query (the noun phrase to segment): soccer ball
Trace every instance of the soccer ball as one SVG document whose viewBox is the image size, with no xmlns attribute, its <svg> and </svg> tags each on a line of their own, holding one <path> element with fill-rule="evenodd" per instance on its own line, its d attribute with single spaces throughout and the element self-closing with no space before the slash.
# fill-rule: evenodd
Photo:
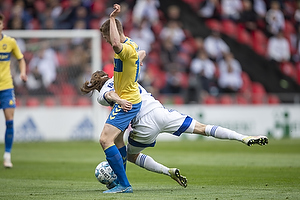
<svg viewBox="0 0 300 200">
<path fill-rule="evenodd" d="M 111 167 L 107 161 L 104 161 L 97 165 L 97 166 L 95 170 L 95 176 L 100 183 L 107 185 L 111 183 L 117 179 L 117 175 L 116 175 Z"/>
</svg>

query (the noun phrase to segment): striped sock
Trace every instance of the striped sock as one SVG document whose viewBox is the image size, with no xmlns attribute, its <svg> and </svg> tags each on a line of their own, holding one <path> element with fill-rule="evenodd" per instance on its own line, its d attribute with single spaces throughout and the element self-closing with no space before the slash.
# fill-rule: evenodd
<svg viewBox="0 0 300 200">
<path fill-rule="evenodd" d="M 153 158 L 147 155 L 140 153 L 137 158 L 135 164 L 150 171 L 162 174 L 169 175 L 170 177 L 169 168 L 161 164 L 156 162 Z"/>
<path fill-rule="evenodd" d="M 243 138 L 247 136 L 238 133 L 229 129 L 214 125 L 207 125 L 205 129 L 205 132 L 207 136 L 210 136 L 221 139 L 226 139 L 242 141 Z"/>
</svg>

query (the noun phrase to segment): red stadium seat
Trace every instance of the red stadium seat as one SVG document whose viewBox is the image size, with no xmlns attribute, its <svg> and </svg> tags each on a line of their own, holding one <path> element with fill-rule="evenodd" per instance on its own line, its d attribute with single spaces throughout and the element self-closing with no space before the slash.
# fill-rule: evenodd
<svg viewBox="0 0 300 200">
<path fill-rule="evenodd" d="M 229 20 L 223 20 L 222 23 L 222 31 L 221 29 L 222 33 L 223 33 L 231 37 L 235 38 L 237 35 L 237 27 L 235 23 L 233 21 Z"/>
<path fill-rule="evenodd" d="M 296 80 L 297 78 L 297 73 L 296 69 L 292 63 L 290 62 L 284 62 L 280 64 L 280 69 L 282 73 Z"/>
<path fill-rule="evenodd" d="M 222 95 L 219 100 L 220 104 L 227 105 L 233 104 L 233 100 L 230 95 Z"/>
<path fill-rule="evenodd" d="M 219 103 L 218 102 L 216 98 L 216 97 L 209 95 L 205 97 L 204 96 L 203 103 L 206 104 L 211 105 Z"/>
<path fill-rule="evenodd" d="M 249 103 L 247 99 L 244 95 L 237 95 L 236 98 L 236 103 L 242 105 L 250 104 Z"/>
<path fill-rule="evenodd" d="M 300 62 L 296 64 L 296 67 L 297 79 L 298 84 L 300 85 Z"/>
<path fill-rule="evenodd" d="M 44 99 L 44 105 L 47 107 L 52 107 L 56 105 L 56 101 L 55 97 L 48 97 Z"/>
<path fill-rule="evenodd" d="M 60 105 L 63 106 L 73 106 L 74 104 L 74 98 L 72 96 L 64 95 L 65 96 L 61 96 L 60 99 Z"/>
<path fill-rule="evenodd" d="M 173 101 L 175 105 L 180 105 L 184 104 L 184 100 L 182 96 L 178 95 L 174 95 L 173 97 Z"/>
<path fill-rule="evenodd" d="M 252 103 L 255 104 L 263 104 L 265 101 L 266 96 L 266 92 L 265 89 L 261 83 L 257 82 L 253 82 L 252 85 Z"/>
<path fill-rule="evenodd" d="M 76 105 L 79 106 L 91 106 L 92 104 L 91 99 L 90 99 L 86 97 L 79 97 L 77 100 Z"/>
<path fill-rule="evenodd" d="M 244 29 L 240 29 L 238 32 L 237 38 L 238 42 L 241 42 L 239 43 L 245 44 L 249 46 L 252 46 L 253 44 L 251 35 L 247 32 L 248 31 Z"/>
<path fill-rule="evenodd" d="M 247 93 L 251 91 L 251 88 L 252 82 L 249 76 L 246 72 L 242 72 L 241 77 L 242 75 L 243 84 L 240 90 L 241 93 Z"/>
<path fill-rule="evenodd" d="M 279 104 L 280 102 L 280 98 L 279 100 L 278 96 L 270 94 L 269 96 L 268 94 L 268 103 L 271 104 Z"/>
<path fill-rule="evenodd" d="M 221 25 L 219 21 L 214 19 L 208 19 L 210 20 L 206 20 L 206 22 L 205 22 L 208 27 L 213 30 L 220 31 L 221 29 Z"/>
<path fill-rule="evenodd" d="M 260 55 L 265 56 L 266 54 L 268 39 L 262 31 L 258 30 L 256 30 L 255 32 L 254 30 L 253 37 L 253 47 L 254 51 Z"/>
<path fill-rule="evenodd" d="M 26 102 L 26 106 L 31 107 L 36 107 L 40 105 L 40 102 L 38 98 L 34 97 L 29 97 L 31 98 L 28 98 Z"/>
</svg>

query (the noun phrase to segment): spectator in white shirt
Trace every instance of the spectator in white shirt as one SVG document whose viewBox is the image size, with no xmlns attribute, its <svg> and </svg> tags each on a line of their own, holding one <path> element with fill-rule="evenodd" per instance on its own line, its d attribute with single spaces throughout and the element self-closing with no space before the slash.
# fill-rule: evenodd
<svg viewBox="0 0 300 200">
<path fill-rule="evenodd" d="M 153 32 L 150 27 L 146 18 L 145 18 L 139 23 L 141 24 L 136 24 L 134 28 L 130 31 L 129 36 L 130 38 L 138 44 L 140 49 L 147 51 L 145 52 L 150 52 L 151 50 L 151 44 L 155 41 L 155 37 Z"/>
<path fill-rule="evenodd" d="M 133 8 L 133 14 L 132 12 L 133 22 L 135 24 L 140 24 L 140 23 L 143 18 L 147 18 L 151 25 L 152 25 L 158 21 L 159 17 L 158 10 L 158 6 L 159 8 L 160 4 L 159 0 L 137 0 L 136 3 Z"/>
<path fill-rule="evenodd" d="M 264 0 L 254 0 L 253 2 L 253 6 L 254 10 L 257 14 L 259 17 L 260 18 L 264 19 L 267 11 L 266 4 Z"/>
<path fill-rule="evenodd" d="M 199 51 L 196 58 L 193 59 L 191 63 L 191 70 L 192 74 L 196 76 L 198 81 L 197 81 L 199 86 L 201 86 L 201 90 L 206 90 L 204 91 L 210 92 L 210 87 L 214 81 L 215 67 L 214 63 L 209 59 L 205 51 Z"/>
<path fill-rule="evenodd" d="M 283 33 L 281 30 L 275 35 L 277 36 L 273 36 L 269 39 L 267 49 L 269 58 L 278 62 L 282 62 L 287 61 L 289 60 L 291 55 L 290 50 L 289 44 L 288 40 L 284 37 Z"/>
<path fill-rule="evenodd" d="M 266 16 L 267 28 L 269 32 L 273 35 L 276 35 L 279 31 L 280 30 L 284 30 L 285 26 L 285 20 L 283 12 L 280 10 L 280 6 L 279 2 L 275 1 L 272 1 L 271 4 L 270 9 L 267 11 Z"/>
<path fill-rule="evenodd" d="M 232 53 L 229 53 L 225 55 L 224 60 L 220 61 L 218 65 L 220 74 L 219 77 L 218 82 L 220 89 L 221 93 L 233 93 L 238 92 L 238 91 L 241 87 L 243 82 L 242 79 L 241 73 L 242 71 L 241 66 L 238 60 L 235 59 Z"/>
<path fill-rule="evenodd" d="M 184 32 L 180 26 L 177 21 L 173 20 L 170 20 L 167 25 L 167 26 L 163 28 L 160 34 L 160 39 L 163 40 L 171 39 L 171 40 L 176 47 L 179 48 L 181 44 L 186 37 Z"/>
<path fill-rule="evenodd" d="M 208 55 L 211 60 L 219 62 L 218 61 L 223 58 L 223 54 L 226 53 L 230 52 L 230 48 L 220 36 L 220 32 L 218 31 L 213 31 L 211 35 L 210 35 L 204 39 L 204 48 Z"/>
<path fill-rule="evenodd" d="M 238 20 L 240 16 L 240 12 L 241 12 L 243 7 L 242 4 L 241 0 L 222 0 L 221 2 L 222 16 L 225 20 L 226 19 Z"/>
<path fill-rule="evenodd" d="M 29 90 L 36 91 L 39 93 L 44 88 L 48 88 L 56 79 L 56 70 L 58 66 L 58 60 L 55 51 L 51 48 L 49 47 L 47 43 L 43 43 L 41 48 L 37 53 L 32 59 L 29 64 L 29 72 L 28 79 L 27 83 L 26 83 Z"/>
</svg>

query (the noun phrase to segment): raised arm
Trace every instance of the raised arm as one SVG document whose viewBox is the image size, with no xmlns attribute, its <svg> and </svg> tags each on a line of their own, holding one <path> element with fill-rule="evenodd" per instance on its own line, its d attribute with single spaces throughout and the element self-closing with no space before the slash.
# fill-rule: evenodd
<svg viewBox="0 0 300 200">
<path fill-rule="evenodd" d="M 120 35 L 118 31 L 115 19 L 118 14 L 120 13 L 121 9 L 120 5 L 116 4 L 114 4 L 113 8 L 114 8 L 113 12 L 110 15 L 110 38 L 111 44 L 115 52 L 118 53 L 122 50 L 122 45 L 120 39 Z"/>
</svg>

